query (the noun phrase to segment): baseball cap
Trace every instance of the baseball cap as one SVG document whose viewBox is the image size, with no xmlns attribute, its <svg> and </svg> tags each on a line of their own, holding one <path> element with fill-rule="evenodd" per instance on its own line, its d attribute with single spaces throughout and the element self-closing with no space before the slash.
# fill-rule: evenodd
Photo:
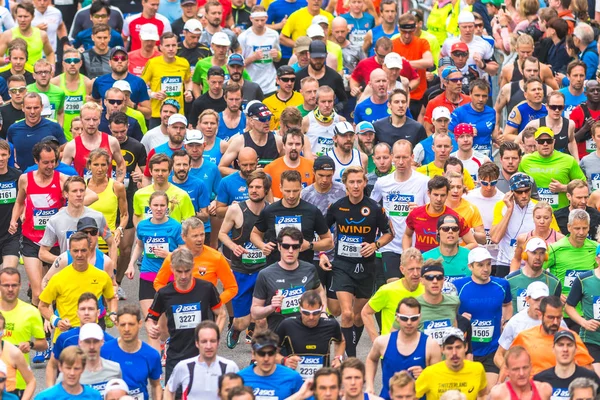
<svg viewBox="0 0 600 400">
<path fill-rule="evenodd" d="M 534 134 L 534 138 L 537 139 L 542 135 L 545 134 L 549 135 L 552 138 L 554 138 L 554 132 L 550 128 L 545 126 L 541 126 L 536 130 Z"/>
<path fill-rule="evenodd" d="M 213 36 L 212 35 L 211 44 L 223 46 L 229 46 L 231 45 L 231 41 L 229 37 L 226 33 L 222 32 L 216 32 Z"/>
<path fill-rule="evenodd" d="M 59 140 L 54 136 L 48 135 L 50 136 L 45 136 L 41 141 L 41 143 L 45 143 L 52 142 L 58 145 L 60 144 Z"/>
<path fill-rule="evenodd" d="M 198 2 L 195 0 L 181 0 L 180 3 L 181 5 L 190 4 L 195 4 Z"/>
<path fill-rule="evenodd" d="M 497 8 L 499 8 L 503 5 L 504 1 L 502 0 L 482 0 L 482 3 L 485 4 L 491 4 Z"/>
<path fill-rule="evenodd" d="M 451 116 L 450 112 L 447 107 L 442 106 L 438 106 L 433 110 L 432 114 L 432 118 L 433 120 L 437 120 L 441 118 L 446 118 L 450 120 Z"/>
<path fill-rule="evenodd" d="M 77 225 L 77 231 L 81 231 L 89 228 L 98 229 L 98 227 L 97 223 L 95 219 L 90 217 L 83 217 L 78 220 Z"/>
<path fill-rule="evenodd" d="M 311 43 L 311 39 L 307 36 L 300 36 L 296 41 L 294 47 L 294 49 L 297 53 L 305 51 L 308 51 Z"/>
<path fill-rule="evenodd" d="M 323 29 L 320 25 L 316 24 L 312 24 L 314 25 L 310 25 L 306 32 L 308 37 L 310 38 L 321 37 L 325 37 L 325 33 Z"/>
<path fill-rule="evenodd" d="M 457 51 L 469 52 L 469 49 L 466 43 L 462 42 L 455 42 L 451 47 L 451 53 Z"/>
<path fill-rule="evenodd" d="M 116 81 L 115 81 L 112 87 L 115 88 L 119 89 L 122 91 L 127 91 L 131 93 L 132 92 L 130 84 L 125 80 L 118 80 Z"/>
<path fill-rule="evenodd" d="M 53 113 L 49 99 L 47 95 L 43 93 L 39 93 L 40 96 L 42 101 L 42 109 L 41 116 L 44 117 L 48 117 L 52 115 Z"/>
<path fill-rule="evenodd" d="M 460 71 L 454 66 L 448 66 L 450 67 L 446 67 L 442 72 L 442 79 L 448 79 L 449 75 L 455 73 L 460 73 Z"/>
<path fill-rule="evenodd" d="M 454 64 L 453 60 L 448 56 L 444 57 L 441 57 L 439 61 L 438 68 L 449 66 L 453 66 Z"/>
<path fill-rule="evenodd" d="M 539 281 L 534 281 L 528 285 L 527 290 L 527 296 L 535 300 L 545 297 L 549 296 L 549 289 L 545 282 Z"/>
<path fill-rule="evenodd" d="M 356 125 L 355 129 L 355 133 L 358 134 L 364 134 L 368 132 L 375 132 L 374 126 L 373 126 L 371 122 L 366 121 L 362 121 Z"/>
<path fill-rule="evenodd" d="M 80 328 L 79 339 L 81 342 L 87 339 L 91 339 L 104 340 L 104 333 L 99 325 L 95 323 L 87 323 Z"/>
<path fill-rule="evenodd" d="M 336 123 L 334 126 L 333 132 L 334 136 L 337 135 L 341 135 L 343 136 L 349 133 L 355 134 L 354 129 L 351 124 L 347 121 L 343 121 Z"/>
<path fill-rule="evenodd" d="M 386 55 L 384 59 L 384 63 L 383 64 L 388 68 L 397 68 L 402 69 L 403 65 L 402 57 L 399 54 L 392 52 Z"/>
<path fill-rule="evenodd" d="M 160 39 L 157 27 L 153 24 L 148 23 L 141 26 L 140 29 L 139 35 L 141 40 L 147 40 L 158 41 Z"/>
<path fill-rule="evenodd" d="M 459 16 L 458 17 L 458 24 L 465 23 L 474 23 L 475 21 L 475 19 L 473 13 L 465 10 L 465 11 L 460 12 Z"/>
<path fill-rule="evenodd" d="M 447 329 L 446 328 L 444 335 L 443 334 L 442 345 L 446 344 L 447 340 L 453 337 L 458 339 L 462 341 L 464 343 L 465 341 L 464 332 L 458 328 L 452 327 Z"/>
<path fill-rule="evenodd" d="M 183 29 L 191 33 L 197 34 L 201 34 L 203 32 L 203 28 L 202 25 L 199 20 L 198 20 L 194 18 L 188 20 L 185 24 Z M 192 0 L 193 3 L 196 0 Z M 183 5 L 183 0 L 182 3 Z"/>
<path fill-rule="evenodd" d="M 225 77 L 225 72 L 224 72 L 222 67 L 217 66 L 213 66 L 209 68 L 207 72 L 207 78 L 209 78 L 212 76 L 218 76 Z"/>
<path fill-rule="evenodd" d="M 445 214 L 441 216 L 440 216 L 437 221 L 437 229 L 439 229 L 442 225 L 447 224 L 453 224 L 460 225 L 459 222 L 458 218 L 453 215 L 449 214 Z"/>
<path fill-rule="evenodd" d="M 463 135 L 470 135 L 474 136 L 475 134 L 474 130 L 472 125 L 468 123 L 460 123 L 455 126 L 453 134 L 457 137 Z"/>
<path fill-rule="evenodd" d="M 109 57 L 111 58 L 118 52 L 123 52 L 126 56 L 127 54 L 127 52 L 125 48 L 121 46 L 116 46 L 112 48 L 109 53 Z"/>
<path fill-rule="evenodd" d="M 126 392 L 127 393 L 129 392 L 129 388 L 127 384 L 124 380 L 114 378 L 116 379 L 111 379 L 106 383 L 105 390 L 105 399 L 110 391 L 117 390 L 122 390 Z"/>
<path fill-rule="evenodd" d="M 178 112 L 181 108 L 181 107 L 180 103 L 177 100 L 170 98 L 166 100 L 165 100 L 161 106 L 161 108 L 165 105 L 170 105 L 176 108 Z"/>
<path fill-rule="evenodd" d="M 531 188 L 533 183 L 531 177 L 523 173 L 516 173 L 509 179 L 510 190 L 513 191 L 526 188 Z"/>
<path fill-rule="evenodd" d="M 321 155 L 314 161 L 313 168 L 315 172 L 320 170 L 327 171 L 335 171 L 335 167 L 334 160 L 330 157 L 326 155 Z"/>
<path fill-rule="evenodd" d="M 186 126 L 188 125 L 188 121 L 187 121 L 186 117 L 181 114 L 174 114 L 170 116 L 168 120 L 168 126 L 174 125 L 176 123 L 181 123 L 185 125 Z"/>
<path fill-rule="evenodd" d="M 277 343 L 267 338 L 262 338 L 258 340 L 253 339 L 252 348 L 254 351 L 258 351 L 264 348 L 268 347 L 272 347 L 275 349 L 279 348 L 278 347 Z"/>
<path fill-rule="evenodd" d="M 294 75 L 295 77 L 295 72 L 293 68 L 291 66 L 287 65 L 281 65 L 277 70 L 277 77 L 281 77 L 287 75 Z"/>
<path fill-rule="evenodd" d="M 318 41 L 312 41 L 309 46 L 309 55 L 313 58 L 326 58 L 327 56 L 327 51 L 325 43 L 321 41 L 317 40 Z"/>
<path fill-rule="evenodd" d="M 562 338 L 567 338 L 574 342 L 576 342 L 575 338 L 573 334 L 570 330 L 560 330 L 556 332 L 554 336 L 554 343 L 555 343 Z"/>
<path fill-rule="evenodd" d="M 234 53 L 230 55 L 227 62 L 228 65 L 235 65 L 244 66 L 244 60 L 243 56 L 237 53 Z"/>
<path fill-rule="evenodd" d="M 264 103 L 260 102 L 256 102 L 247 108 L 247 113 L 248 117 L 267 117 L 272 116 L 272 112 L 269 109 Z"/>
<path fill-rule="evenodd" d="M 186 134 L 184 141 L 184 144 L 192 144 L 190 143 L 204 144 L 204 136 L 202 132 L 198 130 L 193 129 L 187 131 Z"/>
<path fill-rule="evenodd" d="M 537 237 L 534 237 L 529 240 L 528 240 L 526 244 L 525 251 L 532 252 L 536 250 L 541 248 L 546 250 L 547 246 L 546 242 L 542 239 Z"/>
<path fill-rule="evenodd" d="M 481 262 L 488 259 L 492 259 L 492 257 L 488 250 L 484 247 L 477 247 L 469 251 L 468 258 L 468 264 L 471 264 L 475 262 Z"/>
<path fill-rule="evenodd" d="M 317 24 L 325 23 L 325 24 L 329 25 L 329 21 L 327 17 L 319 14 L 319 15 L 314 16 L 311 23 L 314 25 Z"/>
</svg>

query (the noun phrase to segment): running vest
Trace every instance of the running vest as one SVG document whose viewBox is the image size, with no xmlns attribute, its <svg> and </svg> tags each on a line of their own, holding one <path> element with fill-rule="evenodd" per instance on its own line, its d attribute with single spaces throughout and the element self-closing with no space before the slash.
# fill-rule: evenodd
<svg viewBox="0 0 600 400">
<path fill-rule="evenodd" d="M 203 155 L 204 160 L 213 163 L 218 166 L 222 157 L 223 153 L 222 155 L 220 148 L 221 146 L 220 144 L 222 139 L 218 137 L 216 137 L 212 148 L 210 149 L 206 149 L 204 150 Z"/>
<path fill-rule="evenodd" d="M 116 228 L 116 224 L 118 209 L 118 198 L 114 191 L 114 180 L 109 178 L 108 183 L 104 191 L 97 193 L 98 197 L 97 201 L 90 205 L 91 208 L 102 213 L 105 217 L 108 227 L 114 232 Z"/>
<path fill-rule="evenodd" d="M 11 29 L 12 35 L 12 39 L 19 38 L 23 39 L 27 44 L 27 51 L 28 55 L 27 64 L 34 65 L 39 59 L 43 58 L 43 46 L 44 46 L 40 29 L 32 26 L 32 34 L 28 37 L 24 36 L 20 31 L 19 27 L 15 25 L 15 27 Z"/>
<path fill-rule="evenodd" d="M 85 101 L 86 95 L 86 90 L 83 75 L 80 74 L 79 86 L 76 91 L 69 91 L 66 85 L 65 75 L 64 73 L 60 75 L 60 82 L 59 87 L 65 92 L 64 109 L 64 131 L 67 141 L 73 140 L 70 130 L 72 120 L 80 115 L 81 108 Z"/>
<path fill-rule="evenodd" d="M 22 232 L 23 236 L 36 243 L 42 239 L 47 224 L 50 217 L 56 214 L 64 205 L 64 200 L 61 187 L 60 173 L 55 170 L 52 180 L 48 186 L 41 187 L 36 183 L 33 175 L 35 171 L 32 171 L 27 174 L 27 195 L 25 203 L 25 216 L 22 228 Z"/>
<path fill-rule="evenodd" d="M 569 119 L 562 117 L 562 127 L 560 132 L 555 132 L 554 136 L 555 142 L 555 149 L 561 152 L 565 153 L 570 154 L 567 147 L 569 142 L 568 133 Z M 542 117 L 540 120 L 540 126 L 547 126 L 546 121 L 547 117 Z"/>
<path fill-rule="evenodd" d="M 335 114 L 331 125 L 324 126 L 316 120 L 314 112 L 308 112 L 309 127 L 306 134 L 311 144 L 312 152 L 319 156 L 324 155 L 333 148 L 333 130 L 336 123 L 339 122 L 339 115 Z"/>
<path fill-rule="evenodd" d="M 399 34 L 398 24 L 394 24 L 394 32 L 390 34 L 384 33 L 382 25 L 379 25 L 371 29 L 372 34 L 372 38 L 371 47 L 369 50 L 369 57 L 371 57 L 375 55 L 375 51 L 374 51 L 377 40 L 382 37 L 386 37 L 391 39 L 394 35 Z"/>
<path fill-rule="evenodd" d="M 335 170 L 333 177 L 334 180 L 340 182 L 342 181 L 342 175 L 345 169 L 350 166 L 357 166 L 362 167 L 362 161 L 360 156 L 360 152 L 356 149 L 352 149 L 352 157 L 349 162 L 345 164 L 341 163 L 335 153 L 335 149 L 333 148 L 325 154 L 329 156 L 334 160 Z"/>
<path fill-rule="evenodd" d="M 519 71 L 518 61 L 518 57 L 517 57 L 514 62 L 514 66 L 512 75 L 511 80 L 511 82 L 517 82 L 523 79 L 523 76 L 520 70 Z"/>
<path fill-rule="evenodd" d="M 223 111 L 219 115 L 219 119 L 220 123 L 219 124 L 217 133 L 217 137 L 223 140 L 228 141 L 236 134 L 241 134 L 244 132 L 246 125 L 246 116 L 244 112 L 241 112 L 241 116 L 237 126 L 230 128 L 225 124 L 223 116 Z"/>
<path fill-rule="evenodd" d="M 404 370 L 414 366 L 421 366 L 424 370 L 426 367 L 426 345 L 428 336 L 420 332 L 420 336 L 419 341 L 414 352 L 406 356 L 399 353 L 397 346 L 398 331 L 396 331 L 391 333 L 387 347 L 381 361 L 382 369 L 382 378 L 383 384 L 380 396 L 385 398 L 389 392 L 389 380 L 396 372 Z"/>
<path fill-rule="evenodd" d="M 519 84 L 520 81 L 514 81 L 510 82 L 511 86 L 510 94 L 511 93 L 510 99 L 507 104 L 507 111 L 509 115 L 514 107 L 523 101 L 525 101 L 524 93 Z M 547 92 L 547 88 L 545 84 L 543 84 L 543 89 L 544 103 L 546 98 Z"/>
<path fill-rule="evenodd" d="M 8 351 L 4 352 L 4 344 L 5 344 L 4 340 L 0 340 L 0 351 L 2 351 L 0 358 L 5 364 L 7 369 L 6 378 L 5 389 L 8 393 L 16 390 L 16 377 L 17 371 L 12 365 Z"/>
<path fill-rule="evenodd" d="M 530 384 L 532 388 L 532 392 L 531 399 L 529 400 L 541 400 L 541 397 L 535 385 L 533 380 L 530 380 Z M 506 381 L 507 388 L 510 394 L 510 400 L 520 400 L 520 398 L 514 390 L 510 382 L 511 381 Z"/>
<path fill-rule="evenodd" d="M 253 140 L 249 132 L 244 132 L 243 136 L 244 138 L 244 147 L 248 147 L 253 148 L 256 152 L 258 156 L 258 161 L 259 167 L 263 167 L 271 162 L 275 159 L 279 157 L 279 153 L 276 142 L 275 135 L 273 132 L 267 132 L 267 143 L 263 146 L 258 146 Z M 236 168 L 238 168 L 236 160 Z"/>
<path fill-rule="evenodd" d="M 231 252 L 230 258 L 231 262 L 231 270 L 247 274 L 256 272 L 266 265 L 266 258 L 262 252 L 254 246 L 250 240 L 250 234 L 258 219 L 258 215 L 256 215 L 248 208 L 247 203 L 249 200 L 239 203 L 243 216 L 243 225 L 239 228 L 232 227 L 231 238 L 235 244 L 240 245 L 246 249 L 248 253 L 238 257 Z"/>
<path fill-rule="evenodd" d="M 76 153 L 73 159 L 73 166 L 77 172 L 79 176 L 87 178 L 91 177 L 91 173 L 86 169 L 87 161 L 89 157 L 91 150 L 88 149 L 83 145 L 81 136 L 79 136 L 74 139 L 76 148 Z M 103 148 L 108 152 L 111 158 L 109 161 L 107 174 L 110 179 L 112 172 L 112 154 L 109 143 L 109 135 L 101 131 L 101 142 L 99 148 Z"/>
</svg>

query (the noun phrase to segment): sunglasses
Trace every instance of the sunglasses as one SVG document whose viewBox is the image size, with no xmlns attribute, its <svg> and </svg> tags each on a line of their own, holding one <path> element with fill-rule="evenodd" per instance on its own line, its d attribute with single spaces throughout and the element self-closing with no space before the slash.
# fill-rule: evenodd
<svg viewBox="0 0 600 400">
<path fill-rule="evenodd" d="M 21 86 L 19 87 L 11 88 L 10 87 L 9 92 L 15 94 L 19 93 L 23 93 L 27 90 L 26 86 Z"/>
<path fill-rule="evenodd" d="M 320 315 L 322 312 L 322 310 L 309 310 L 301 308 L 300 310 L 303 315 L 308 316 L 313 316 Z"/>
<path fill-rule="evenodd" d="M 527 189 L 523 190 L 514 191 L 512 192 L 518 195 L 522 195 L 526 193 L 530 192 L 531 189 Z"/>
<path fill-rule="evenodd" d="M 469 53 L 465 52 L 458 51 L 454 52 L 451 54 L 454 55 L 456 57 L 468 57 Z"/>
<path fill-rule="evenodd" d="M 278 78 L 283 82 L 287 82 L 285 83 L 294 82 L 295 82 L 295 77 L 280 77 L 282 78 Z"/>
<path fill-rule="evenodd" d="M 275 355 L 276 353 L 276 351 L 275 350 L 267 351 L 260 350 L 256 351 L 256 354 L 261 357 L 271 357 Z"/>
<path fill-rule="evenodd" d="M 124 100 L 112 99 L 105 99 L 107 100 L 109 104 L 114 105 L 119 105 L 123 104 Z"/>
<path fill-rule="evenodd" d="M 498 182 L 498 180 L 494 180 L 492 181 L 480 181 L 481 185 L 484 186 L 496 186 Z"/>
<path fill-rule="evenodd" d="M 271 116 L 267 116 L 265 117 L 253 117 L 253 119 L 262 123 L 266 123 L 271 121 Z"/>
<path fill-rule="evenodd" d="M 563 105 L 547 105 L 548 108 L 555 111 L 560 111 L 564 110 L 565 106 Z"/>
<path fill-rule="evenodd" d="M 444 275 L 442 274 L 437 274 L 435 275 L 424 275 L 423 278 L 428 281 L 432 282 L 437 280 L 438 281 L 443 281 L 444 279 Z"/>
<path fill-rule="evenodd" d="M 546 138 L 548 139 L 537 139 L 536 142 L 541 145 L 548 144 L 552 144 L 554 141 L 554 139 L 550 138 Z"/>
<path fill-rule="evenodd" d="M 452 78 L 446 79 L 451 82 L 458 83 L 463 81 L 463 80 L 462 76 L 461 78 Z"/>
<path fill-rule="evenodd" d="M 98 229 L 92 229 L 88 230 L 83 230 L 82 232 L 88 235 L 93 236 L 97 236 L 99 231 Z"/>
<path fill-rule="evenodd" d="M 67 64 L 76 64 L 80 62 L 82 60 L 79 58 L 65 58 L 63 61 Z"/>
<path fill-rule="evenodd" d="M 476 23 L 478 24 L 474 24 L 475 28 L 483 28 L 484 24 L 482 23 Z"/>
<path fill-rule="evenodd" d="M 95 14 L 91 16 L 96 19 L 101 19 L 108 18 L 108 14 Z"/>
<path fill-rule="evenodd" d="M 456 233 L 457 231 L 458 233 L 460 229 L 459 226 L 443 226 L 439 229 L 443 232 L 449 232 L 451 231 Z"/>
<path fill-rule="evenodd" d="M 117 55 L 112 57 L 112 61 L 118 62 L 123 61 L 127 61 L 128 57 L 125 55 Z"/>
<path fill-rule="evenodd" d="M 419 314 L 410 316 L 397 313 L 396 314 L 396 315 L 401 321 L 406 322 L 410 320 L 411 322 L 415 322 L 418 321 L 421 315 Z"/>
<path fill-rule="evenodd" d="M 294 244 L 284 243 L 280 243 L 280 245 L 283 249 L 288 250 L 291 248 L 294 250 L 298 250 L 301 248 L 301 244 Z"/>
</svg>

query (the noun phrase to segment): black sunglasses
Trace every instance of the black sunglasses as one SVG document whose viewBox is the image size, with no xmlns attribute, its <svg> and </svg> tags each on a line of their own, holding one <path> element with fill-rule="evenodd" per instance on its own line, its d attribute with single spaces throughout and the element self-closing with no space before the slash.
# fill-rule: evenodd
<svg viewBox="0 0 600 400">
<path fill-rule="evenodd" d="M 564 110 L 565 106 L 563 105 L 547 105 L 548 108 L 555 111 L 560 111 Z"/>
<path fill-rule="evenodd" d="M 455 232 L 459 232 L 460 228 L 457 226 L 444 226 L 440 227 L 440 230 L 444 232 L 451 232 L 449 231 Z"/>
<path fill-rule="evenodd" d="M 91 229 L 87 230 L 83 230 L 82 232 L 89 235 L 93 236 L 97 236 L 99 231 L 98 229 Z"/>
<path fill-rule="evenodd" d="M 537 139 L 536 141 L 537 143 L 542 145 L 545 144 L 551 144 L 555 141 L 554 140 L 553 138 L 549 138 L 545 139 Z"/>
<path fill-rule="evenodd" d="M 453 52 L 452 55 L 454 55 L 456 57 L 468 57 L 469 53 L 468 52 L 456 51 L 457 52 Z"/>
<path fill-rule="evenodd" d="M 458 83 L 463 81 L 463 80 L 462 76 L 461 78 L 452 78 L 446 79 L 451 82 Z"/>
<path fill-rule="evenodd" d="M 256 351 L 256 354 L 261 357 L 271 357 L 275 355 L 276 353 L 276 351 L 275 350 L 267 351 L 260 350 Z"/>
<path fill-rule="evenodd" d="M 527 193 L 531 191 L 531 189 L 524 189 L 526 190 L 522 190 L 512 191 L 516 194 L 521 195 Z"/>
<path fill-rule="evenodd" d="M 112 99 L 107 99 L 108 103 L 112 105 L 119 105 L 123 104 L 124 100 Z"/>
<path fill-rule="evenodd" d="M 280 77 L 282 78 L 278 78 L 283 82 L 287 82 L 285 83 L 294 82 L 295 82 L 296 77 Z"/>
<path fill-rule="evenodd" d="M 431 282 L 435 280 L 439 281 L 443 281 L 444 279 L 444 275 L 442 274 L 437 274 L 435 275 L 425 275 L 422 277 L 426 280 Z"/>
<path fill-rule="evenodd" d="M 284 243 L 280 243 L 280 245 L 283 249 L 288 250 L 291 248 L 294 250 L 297 250 L 301 248 L 301 244 L 294 244 Z"/>
</svg>

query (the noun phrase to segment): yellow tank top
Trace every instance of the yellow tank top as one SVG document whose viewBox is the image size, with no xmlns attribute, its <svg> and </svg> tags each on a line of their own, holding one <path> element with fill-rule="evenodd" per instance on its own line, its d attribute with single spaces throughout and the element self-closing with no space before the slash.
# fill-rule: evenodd
<svg viewBox="0 0 600 400">
<path fill-rule="evenodd" d="M 5 389 L 8 392 L 13 392 L 16 388 L 16 378 L 17 370 L 12 366 L 12 362 L 10 359 L 8 351 L 5 351 L 5 341 L 2 341 L 1 344 L 2 354 L 1 352 L 0 358 L 5 364 L 7 368 L 7 372 L 6 377 L 7 377 Z"/>
<path fill-rule="evenodd" d="M 97 193 L 99 199 L 89 207 L 100 212 L 104 215 L 108 226 L 113 234 L 115 234 L 118 209 L 118 198 L 113 189 L 114 183 L 114 179 L 109 179 L 106 187 L 104 191 L 100 193 Z M 98 246 L 101 251 L 107 255 L 108 247 L 105 241 L 99 235 L 98 240 Z"/>
<path fill-rule="evenodd" d="M 31 36 L 27 37 L 21 34 L 18 26 L 11 29 L 13 39 L 18 38 L 22 38 L 27 43 L 28 57 L 27 61 L 29 65 L 34 65 L 36 61 L 42 58 L 44 54 L 43 51 L 43 44 L 42 37 L 40 29 L 35 27 L 31 27 L 32 31 Z"/>
</svg>

